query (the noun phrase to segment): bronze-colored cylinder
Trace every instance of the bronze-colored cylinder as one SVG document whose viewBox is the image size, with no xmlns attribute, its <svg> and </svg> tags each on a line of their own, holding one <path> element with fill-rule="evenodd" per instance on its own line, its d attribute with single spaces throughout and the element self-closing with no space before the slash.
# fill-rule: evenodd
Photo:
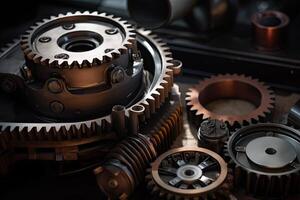
<svg viewBox="0 0 300 200">
<path fill-rule="evenodd" d="M 259 50 L 266 51 L 273 51 L 277 50 L 282 49 L 285 43 L 287 28 L 287 27 L 289 23 L 289 17 L 283 13 L 282 13 L 278 11 L 263 11 L 265 12 L 260 12 L 256 13 L 252 16 L 253 36 L 256 48 Z"/>
</svg>

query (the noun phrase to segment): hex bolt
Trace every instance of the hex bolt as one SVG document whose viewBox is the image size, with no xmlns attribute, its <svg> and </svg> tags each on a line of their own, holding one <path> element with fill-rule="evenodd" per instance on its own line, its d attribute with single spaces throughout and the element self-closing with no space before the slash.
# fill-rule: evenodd
<svg viewBox="0 0 300 200">
<path fill-rule="evenodd" d="M 39 37 L 39 42 L 43 43 L 47 43 L 51 41 L 51 37 L 45 36 L 40 38 Z"/>
<path fill-rule="evenodd" d="M 63 90 L 62 84 L 58 81 L 60 80 L 54 79 L 50 79 L 48 82 L 48 90 L 52 93 L 56 93 L 54 94 L 61 93 Z"/>
<path fill-rule="evenodd" d="M 112 28 L 105 30 L 105 33 L 109 35 L 113 35 L 118 33 L 120 31 L 116 28 Z"/>
<path fill-rule="evenodd" d="M 125 74 L 123 70 L 119 68 L 117 68 L 113 70 L 111 74 L 111 80 L 113 84 L 119 83 L 123 81 L 124 79 Z"/>
<path fill-rule="evenodd" d="M 58 101 L 54 101 L 50 103 L 50 108 L 52 112 L 57 113 L 62 113 L 64 109 L 64 105 L 60 102 Z"/>
<path fill-rule="evenodd" d="M 104 52 L 107 53 L 108 53 L 114 50 L 115 49 L 105 49 Z"/>
<path fill-rule="evenodd" d="M 63 29 L 67 30 L 71 30 L 75 28 L 75 24 L 71 24 L 73 23 L 69 24 L 65 24 L 61 27 L 63 27 Z"/>
<path fill-rule="evenodd" d="M 64 53 L 61 53 L 54 56 L 56 59 L 68 59 L 69 57 L 69 55 Z"/>
</svg>

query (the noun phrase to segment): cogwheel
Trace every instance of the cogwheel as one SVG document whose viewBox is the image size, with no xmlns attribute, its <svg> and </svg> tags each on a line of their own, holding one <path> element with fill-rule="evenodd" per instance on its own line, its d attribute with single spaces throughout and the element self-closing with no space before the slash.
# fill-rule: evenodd
<svg viewBox="0 0 300 200">
<path fill-rule="evenodd" d="M 224 199 L 218 191 L 222 186 L 226 179 L 227 175 L 227 165 L 223 159 L 217 154 L 207 149 L 195 147 L 184 147 L 170 150 L 160 156 L 152 163 L 152 167 L 149 171 L 149 173 L 146 177 L 147 185 L 152 194 L 159 196 L 159 199 Z"/>
<path fill-rule="evenodd" d="M 98 66 L 104 63 L 110 62 L 113 58 L 117 58 L 123 54 L 127 54 L 129 50 L 136 51 L 136 36 L 135 31 L 131 25 L 121 19 L 105 13 L 91 12 L 82 12 L 68 13 L 65 15 L 61 14 L 56 17 L 53 16 L 49 19 L 45 19 L 29 29 L 21 38 L 21 47 L 25 55 L 27 62 L 33 62 L 36 64 L 49 66 L 59 68 L 67 68 L 76 67 L 80 68 L 85 67 Z"/>
<path fill-rule="evenodd" d="M 186 94 L 186 99 L 189 116 L 198 127 L 201 122 L 209 118 L 227 122 L 230 128 L 236 128 L 253 123 L 257 123 L 259 121 L 266 121 L 274 108 L 275 98 L 274 92 L 267 86 L 263 83 L 250 77 L 246 77 L 245 75 L 230 74 L 220 75 L 212 76 L 199 82 L 199 84 L 190 89 Z M 242 99 L 251 103 L 257 107 L 252 111 L 246 114 L 240 115 L 233 115 L 221 114 L 208 110 L 205 106 L 212 101 L 220 99 Z"/>
<path fill-rule="evenodd" d="M 229 157 L 234 173 L 234 182 L 236 188 L 243 189 L 246 194 L 255 196 L 261 199 L 285 199 L 289 196 L 299 193 L 300 163 L 300 150 L 300 133 L 299 131 L 281 124 L 269 123 L 262 123 L 259 124 L 247 126 L 240 129 L 230 137 L 225 147 L 225 154 Z"/>
<path fill-rule="evenodd" d="M 127 107 L 122 107 L 122 111 L 117 114 L 117 119 L 111 115 L 115 112 L 121 111 L 112 109 L 110 113 L 95 119 L 87 120 L 82 120 L 67 122 L 62 121 L 54 123 L 50 122 L 41 122 L 41 118 L 31 122 L 26 119 L 20 119 L 17 121 L 4 121 L 0 122 L 0 134 L 5 135 L 5 139 L 13 146 L 17 144 L 22 148 L 29 147 L 36 150 L 44 148 L 51 149 L 59 149 L 64 147 L 64 145 L 75 146 L 86 144 L 97 141 L 116 138 L 116 132 L 122 134 L 117 136 L 120 138 L 130 134 L 137 134 L 140 128 L 140 124 L 147 122 L 152 118 L 169 99 L 173 85 L 173 75 L 178 72 L 178 65 L 175 65 L 170 51 L 166 44 L 161 41 L 157 36 L 146 30 L 142 29 L 136 30 L 137 42 L 140 46 L 141 56 L 145 58 L 145 65 L 144 70 L 151 74 L 151 79 L 147 79 L 149 83 L 149 87 L 146 90 L 144 95 L 136 100 L 133 104 Z M 54 156 L 49 156 L 42 159 L 56 159 L 61 160 L 68 159 L 68 156 L 56 156 L 57 151 L 51 151 Z M 31 151 L 29 152 L 35 154 L 29 158 L 34 159 L 39 159 L 38 154 L 42 154 L 43 151 Z M 120 122 L 118 119 L 124 119 L 125 123 Z M 73 154 L 75 150 L 71 150 Z"/>
</svg>

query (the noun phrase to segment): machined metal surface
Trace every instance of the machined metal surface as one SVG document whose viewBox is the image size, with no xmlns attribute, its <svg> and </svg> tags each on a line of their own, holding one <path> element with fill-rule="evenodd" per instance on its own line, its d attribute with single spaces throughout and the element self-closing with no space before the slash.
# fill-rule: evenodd
<svg viewBox="0 0 300 200">
<path fill-rule="evenodd" d="M 141 94 L 135 96 L 135 101 L 126 105 L 116 105 L 107 113 L 91 119 L 73 120 L 51 120 L 35 113 L 24 103 L 12 98 L 1 95 L 2 106 L 5 111 L 1 115 L 1 149 L 3 145 L 4 152 L 8 149 L 17 149 L 15 155 L 19 159 L 55 160 L 59 161 L 68 160 L 75 160 L 91 156 L 100 151 L 102 155 L 115 145 L 118 138 L 120 139 L 132 134 L 137 134 L 140 130 L 141 124 L 149 121 L 154 114 L 156 114 L 168 99 L 173 85 L 173 75 L 180 71 L 180 63 L 174 62 L 168 47 L 149 31 L 138 29 L 136 32 L 136 44 L 130 45 L 139 48 L 139 53 L 133 56 L 140 61 L 145 58 L 142 74 L 142 83 L 138 82 L 134 87 L 138 87 L 142 84 L 146 85 Z M 19 72 L 25 62 L 22 53 L 19 43 L 15 43 L 1 54 L 0 64 L 1 74 L 0 80 L 4 80 L 7 78 L 5 71 L 8 69 L 10 73 Z M 91 18 L 94 19 L 106 19 L 104 25 L 108 26 L 109 22 L 118 27 L 119 19 L 104 14 L 100 15 L 93 13 L 78 13 L 74 14 L 68 14 L 67 18 L 79 20 L 79 21 Z M 104 69 L 103 66 L 96 66 L 66 69 L 53 66 L 47 66 L 41 65 L 38 69 L 52 70 L 53 69 L 60 73 L 75 70 L 74 73 L 79 73 L 95 69 Z M 55 98 L 59 95 L 60 87 L 60 82 L 52 81 L 47 85 L 51 90 Z M 55 110 L 60 110 L 61 106 L 57 101 L 53 101 Z M 64 19 L 66 16 L 51 18 L 52 21 Z M 120 59 L 122 55 L 129 55 L 125 53 L 113 58 Z M 65 29 L 71 29 L 73 25 L 69 25 Z M 133 67 L 140 68 L 135 65 L 135 61 L 133 61 Z M 104 145 L 107 141 L 111 146 Z M 122 24 L 128 26 L 125 22 L 121 21 Z M 104 67 L 107 60 L 103 60 Z M 19 74 L 12 74 L 12 76 L 19 76 Z M 11 60 L 13 56 L 17 61 Z M 80 107 L 85 107 L 83 102 Z M 49 39 L 43 38 L 43 42 Z M 135 49 L 129 49 L 128 53 Z M 32 58 L 26 58 L 28 62 Z M 120 95 L 116 91 L 114 95 Z M 7 68 L 9 63 L 11 68 Z M 114 19 L 112 23 L 111 18 Z M 14 101 L 15 103 L 8 103 Z"/>
<path fill-rule="evenodd" d="M 123 141 L 110 151 L 105 162 L 99 167 L 94 170 L 99 187 L 108 198 L 115 199 L 127 199 L 139 185 L 143 182 L 146 170 L 149 166 L 151 162 L 153 162 L 160 153 L 169 149 L 176 138 L 182 131 L 183 126 L 182 115 L 182 109 L 179 98 L 178 93 L 172 97 L 171 102 L 166 104 L 161 111 L 163 114 L 158 118 L 152 121 L 148 126 L 141 129 L 141 134 L 124 139 Z"/>
<path fill-rule="evenodd" d="M 227 74 L 225 75 L 220 75 L 212 76 L 199 82 L 199 84 L 190 89 L 186 94 L 187 109 L 190 117 L 197 126 L 204 120 L 210 118 L 219 120 L 228 123 L 230 129 L 253 123 L 266 120 L 271 113 L 274 106 L 274 102 L 275 96 L 272 90 L 262 82 L 247 76 L 234 74 L 233 75 Z M 255 106 L 255 109 L 247 113 L 241 115 L 227 114 L 220 114 L 207 109 L 207 104 L 218 99 L 239 99 L 247 101 L 251 103 Z"/>
<path fill-rule="evenodd" d="M 228 140 L 226 152 L 230 159 L 234 169 L 234 176 L 236 187 L 245 189 L 248 194 L 261 198 L 269 198 L 280 199 L 292 196 L 297 193 L 299 193 L 298 185 L 300 165 L 299 164 L 299 152 L 300 142 L 299 131 L 281 124 L 267 123 L 262 123 L 260 124 L 247 126 L 242 128 L 232 135 Z"/>
<path fill-rule="evenodd" d="M 293 106 L 290 110 L 288 114 L 288 122 L 294 126 L 298 128 L 300 127 L 300 99 L 299 102 L 298 100 L 294 106 L 293 104 Z"/>
<path fill-rule="evenodd" d="M 152 194 L 157 194 L 160 198 L 167 199 L 175 198 L 180 199 L 209 199 L 214 195 L 218 196 L 216 190 L 221 188 L 227 176 L 227 165 L 223 159 L 217 154 L 207 149 L 195 147 L 183 147 L 169 150 L 157 158 L 152 164 L 149 173 L 146 177 L 148 188 L 151 190 Z"/>
<path fill-rule="evenodd" d="M 253 39 L 257 49 L 265 51 L 275 51 L 280 49 L 284 47 L 287 35 L 287 30 L 286 30 L 290 20 L 288 16 L 285 14 L 281 12 L 277 11 L 271 11 L 264 11 L 256 13 L 252 16 L 251 22 L 252 22 L 253 35 Z"/>
</svg>

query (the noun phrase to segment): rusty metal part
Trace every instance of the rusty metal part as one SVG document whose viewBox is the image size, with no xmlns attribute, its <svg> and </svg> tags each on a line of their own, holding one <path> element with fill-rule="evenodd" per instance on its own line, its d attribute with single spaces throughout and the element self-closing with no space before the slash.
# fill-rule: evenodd
<svg viewBox="0 0 300 200">
<path fill-rule="evenodd" d="M 287 35 L 286 34 L 286 30 L 290 20 L 288 16 L 282 12 L 269 10 L 270 11 L 264 11 L 256 13 L 252 16 L 251 23 L 252 21 L 253 37 L 257 50 L 269 51 L 272 51 L 281 49 L 284 45 L 284 43 L 286 40 Z"/>
<path fill-rule="evenodd" d="M 199 146 L 202 147 L 207 148 L 219 154 L 220 155 L 222 155 L 225 142 L 228 140 L 230 133 L 228 128 L 225 122 L 224 122 L 217 120 L 208 119 L 208 120 L 202 122 L 198 130 L 197 136 L 198 138 Z"/>
<path fill-rule="evenodd" d="M 208 119 L 208 118 L 215 119 L 226 122 L 229 126 L 230 129 L 258 122 L 267 120 L 271 113 L 275 102 L 275 96 L 273 91 L 266 85 L 256 79 L 242 75 L 233 74 L 233 75 L 228 74 L 224 75 L 220 75 L 212 76 L 199 82 L 199 84 L 190 89 L 186 94 L 186 99 L 189 116 L 198 127 L 202 121 Z M 255 110 L 243 115 L 235 115 L 219 114 L 208 110 L 205 106 L 211 102 L 220 99 L 238 99 L 245 100 L 256 106 Z"/>
<path fill-rule="evenodd" d="M 300 158 L 300 132 L 297 130 L 284 125 L 272 123 L 262 123 L 260 124 L 247 126 L 240 129 L 230 137 L 226 146 L 225 153 L 232 160 L 230 161 L 234 171 L 235 187 L 239 189 L 245 189 L 246 193 L 259 198 L 270 199 L 285 199 L 289 196 L 299 193 L 300 163 L 299 156 Z"/>
<path fill-rule="evenodd" d="M 151 191 L 151 193 L 157 195 L 161 199 L 211 199 L 218 196 L 217 189 L 222 187 L 222 185 L 225 181 L 227 176 L 227 163 L 217 154 L 207 149 L 195 147 L 183 147 L 181 148 L 171 149 L 157 158 L 153 163 L 148 175 L 146 177 L 148 187 Z"/>
<path fill-rule="evenodd" d="M 153 118 L 146 127 L 142 127 L 141 132 L 146 135 L 140 134 L 126 138 L 109 153 L 104 164 L 94 170 L 96 175 L 98 184 L 101 190 L 111 199 L 121 199 L 129 197 L 133 191 L 144 179 L 146 168 L 149 167 L 150 163 L 155 160 L 158 154 L 169 149 L 172 143 L 181 132 L 183 125 L 182 112 L 182 108 L 179 100 L 180 96 L 170 98 L 170 102 L 163 106 L 160 114 L 160 118 Z M 112 181 L 118 186 L 112 187 L 110 183 Z M 116 168 L 118 172 L 115 174 Z"/>
<path fill-rule="evenodd" d="M 148 85 L 144 95 L 137 100 L 132 106 L 127 106 L 121 113 L 113 106 L 112 113 L 96 119 L 71 122 L 41 122 L 41 119 L 31 123 L 27 120 L 22 123 L 22 119 L 17 122 L 1 122 L 0 125 L 1 134 L 4 138 L 5 142 L 9 143 L 12 149 L 19 149 L 15 152 L 17 159 L 25 159 L 60 160 L 73 160 L 80 159 L 82 154 L 86 156 L 93 155 L 94 150 L 102 155 L 112 148 L 116 141 L 121 138 L 128 136 L 132 132 L 141 131 L 141 124 L 150 122 L 152 117 L 157 115 L 164 104 L 169 101 L 169 97 L 173 86 L 173 66 L 175 72 L 178 72 L 178 65 L 174 64 L 169 49 L 165 44 L 149 31 L 138 29 L 136 32 L 137 43 L 141 52 L 141 56 L 147 60 L 144 62 L 148 65 L 144 68 L 144 79 L 145 85 Z M 143 112 L 135 111 L 133 107 L 138 107 L 143 108 Z M 112 146 L 104 146 L 108 141 Z M 15 44 L 12 49 L 17 48 L 19 44 Z M 138 113 L 138 119 L 132 117 Z M 6 50 L 1 56 L 8 54 Z M 55 85 L 50 88 L 59 89 Z M 125 117 L 125 124 L 123 123 Z"/>
</svg>

